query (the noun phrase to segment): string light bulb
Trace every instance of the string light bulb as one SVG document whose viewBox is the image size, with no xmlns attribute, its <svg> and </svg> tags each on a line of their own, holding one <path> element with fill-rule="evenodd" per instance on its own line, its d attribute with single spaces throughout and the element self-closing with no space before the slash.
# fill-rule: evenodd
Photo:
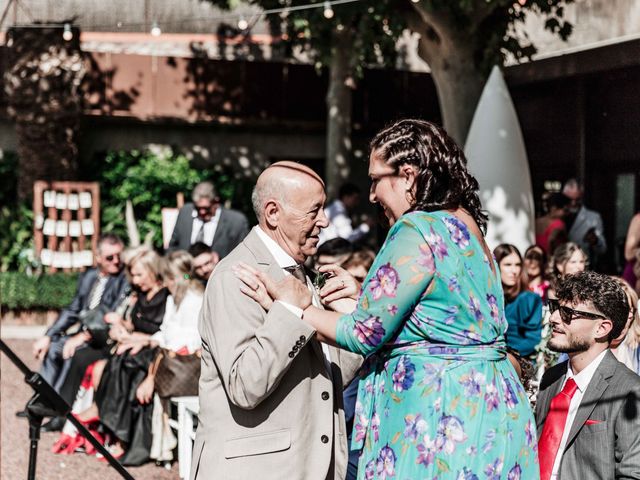
<svg viewBox="0 0 640 480">
<path fill-rule="evenodd" d="M 247 29 L 249 25 L 247 20 L 241 15 L 238 21 L 237 25 L 239 30 L 243 31 Z"/>
<path fill-rule="evenodd" d="M 73 32 L 69 23 L 65 23 L 63 28 L 63 32 L 62 37 L 65 41 L 71 41 L 73 38 Z"/>
<path fill-rule="evenodd" d="M 153 23 L 150 31 L 151 35 L 156 37 L 160 36 L 162 32 L 160 27 L 156 20 Z"/>
<path fill-rule="evenodd" d="M 414 3 L 419 3 L 420 0 L 411 0 L 413 4 Z"/>
<path fill-rule="evenodd" d="M 325 1 L 324 3 L 324 7 L 323 14 L 326 19 L 330 19 L 334 17 L 334 12 L 329 1 Z"/>
</svg>

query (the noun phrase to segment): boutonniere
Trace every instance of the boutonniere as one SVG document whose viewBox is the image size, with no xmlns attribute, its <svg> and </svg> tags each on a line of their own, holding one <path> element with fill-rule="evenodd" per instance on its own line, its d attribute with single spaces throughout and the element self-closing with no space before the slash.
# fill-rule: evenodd
<svg viewBox="0 0 640 480">
<path fill-rule="evenodd" d="M 316 290 L 318 293 L 322 289 L 326 282 L 327 277 L 326 274 L 317 271 L 313 271 L 314 275 L 313 285 Z"/>
</svg>

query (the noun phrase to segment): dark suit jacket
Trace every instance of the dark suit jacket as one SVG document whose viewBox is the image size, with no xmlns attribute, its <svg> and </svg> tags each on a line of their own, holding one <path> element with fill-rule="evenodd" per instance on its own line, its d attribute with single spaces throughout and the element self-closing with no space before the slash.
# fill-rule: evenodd
<svg viewBox="0 0 640 480">
<path fill-rule="evenodd" d="M 221 209 L 221 214 L 211 246 L 213 251 L 216 251 L 222 259 L 241 242 L 249 232 L 249 227 L 247 218 L 240 212 L 220 207 Z M 171 250 L 188 250 L 191 245 L 194 205 L 191 203 L 186 203 L 180 210 L 168 249 Z"/>
<path fill-rule="evenodd" d="M 90 294 L 98 276 L 98 269 L 91 268 L 79 276 L 76 294 L 69 306 L 63 310 L 56 321 L 49 329 L 46 335 L 51 337 L 62 334 L 70 327 L 79 321 L 78 315 L 82 310 L 87 309 L 90 301 Z M 119 301 L 123 296 L 125 291 L 128 287 L 128 283 L 124 272 L 120 272 L 118 275 L 112 276 L 108 280 L 99 305 L 104 305 L 110 310 L 115 309 Z"/>
<path fill-rule="evenodd" d="M 559 479 L 566 480 L 627 479 L 640 479 L 640 377 L 616 359 L 612 353 L 608 351 L 597 369 L 586 390 L 572 424 L 559 469 Z M 536 415 L 538 435 L 541 435 L 552 398 L 559 392 L 568 368 L 567 361 L 553 367 L 545 373 L 542 379 L 536 407 Z"/>
</svg>

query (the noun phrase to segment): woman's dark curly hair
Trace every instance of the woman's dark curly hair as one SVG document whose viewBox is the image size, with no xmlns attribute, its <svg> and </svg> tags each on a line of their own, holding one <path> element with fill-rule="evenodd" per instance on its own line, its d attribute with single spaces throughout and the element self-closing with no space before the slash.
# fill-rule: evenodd
<svg viewBox="0 0 640 480">
<path fill-rule="evenodd" d="M 418 168 L 415 195 L 411 200 L 411 211 L 421 210 L 422 211 L 451 210 L 463 207 L 474 219 L 481 231 L 485 234 L 488 217 L 482 210 L 481 204 L 477 191 L 479 187 L 478 182 L 468 171 L 466 158 L 462 150 L 442 128 L 430 122 L 412 119 L 404 119 L 396 122 L 378 133 L 370 143 L 370 151 L 379 156 L 398 173 L 401 166 L 406 164 L 413 165 Z"/>
</svg>

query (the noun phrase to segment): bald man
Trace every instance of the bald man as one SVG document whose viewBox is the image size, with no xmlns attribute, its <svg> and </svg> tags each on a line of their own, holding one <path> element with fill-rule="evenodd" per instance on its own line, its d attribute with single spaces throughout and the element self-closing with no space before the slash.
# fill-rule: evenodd
<svg viewBox="0 0 640 480">
<path fill-rule="evenodd" d="M 312 170 L 294 162 L 277 162 L 260 174 L 251 199 L 259 223 L 249 234 L 216 268 L 208 283 L 199 322 L 202 339 L 202 365 L 199 389 L 200 409 L 191 474 L 191 479 L 344 479 L 346 472 L 347 457 L 346 432 L 342 403 L 342 388 L 354 374 L 358 364 L 352 355 L 321 344 L 314 338 L 315 330 L 301 318 L 302 310 L 277 300 L 268 312 L 240 291 L 241 283 L 233 272 L 234 265 L 243 262 L 265 272 L 274 280 L 299 281 L 311 286 L 310 280 L 294 268 L 316 253 L 320 230 L 328 225 L 324 210 L 325 195 L 323 180 Z"/>
</svg>

